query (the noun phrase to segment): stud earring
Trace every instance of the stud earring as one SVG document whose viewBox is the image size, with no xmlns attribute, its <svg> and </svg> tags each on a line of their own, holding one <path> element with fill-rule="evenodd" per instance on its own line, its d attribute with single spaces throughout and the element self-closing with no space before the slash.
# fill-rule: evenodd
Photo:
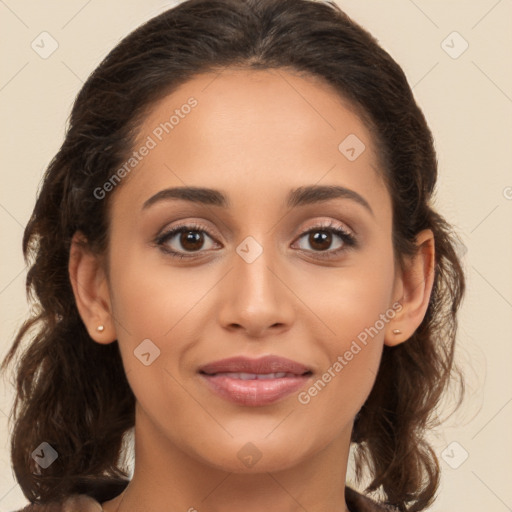
<svg viewBox="0 0 512 512">
<path fill-rule="evenodd" d="M 391 332 L 396 335 L 401 334 L 401 330 L 397 329 L 395 329 Z"/>
<path fill-rule="evenodd" d="M 103 332 L 104 330 L 104 326 L 102 325 L 100 325 L 96 327 L 96 330 L 99 332 Z"/>
</svg>

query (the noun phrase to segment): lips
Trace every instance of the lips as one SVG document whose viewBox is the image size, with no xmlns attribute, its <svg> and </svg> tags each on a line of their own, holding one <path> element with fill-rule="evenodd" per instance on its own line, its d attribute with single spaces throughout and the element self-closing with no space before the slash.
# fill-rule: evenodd
<svg viewBox="0 0 512 512">
<path fill-rule="evenodd" d="M 283 378 L 296 377 L 297 375 L 293 373 L 279 372 L 270 373 L 266 374 L 250 373 L 244 372 L 220 372 L 212 375 L 219 376 L 225 376 L 230 377 L 234 379 L 245 380 L 266 380 L 278 378 Z"/>
<path fill-rule="evenodd" d="M 244 357 L 235 357 L 218 361 L 203 366 L 198 370 L 201 377 L 207 384 L 210 391 L 223 398 L 238 405 L 249 406 L 261 406 L 270 404 L 279 400 L 300 389 L 310 379 L 312 372 L 307 366 L 289 359 L 276 356 L 267 356 L 257 359 L 252 359 Z"/>
<path fill-rule="evenodd" d="M 202 366 L 199 371 L 210 375 L 222 373 L 240 373 L 261 375 L 277 373 L 281 373 L 297 375 L 302 375 L 311 371 L 307 366 L 289 359 L 277 356 L 266 356 L 258 359 L 252 359 L 245 357 L 234 357 L 213 362 Z"/>
</svg>

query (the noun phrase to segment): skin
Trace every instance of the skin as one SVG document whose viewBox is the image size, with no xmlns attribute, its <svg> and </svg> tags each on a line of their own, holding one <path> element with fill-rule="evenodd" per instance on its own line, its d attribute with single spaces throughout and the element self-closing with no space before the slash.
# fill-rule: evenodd
<svg viewBox="0 0 512 512">
<path fill-rule="evenodd" d="M 136 148 L 175 110 L 194 97 L 199 104 L 164 137 L 111 194 L 109 252 L 102 258 L 78 244 L 80 233 L 74 234 L 69 269 L 78 308 L 93 342 L 106 344 L 118 341 L 127 377 L 136 397 L 135 466 L 132 482 L 123 494 L 102 504 L 105 512 L 154 511 L 234 512 L 242 508 L 247 512 L 346 511 L 344 487 L 353 419 L 371 391 L 384 346 L 406 342 L 425 316 L 433 281 L 434 248 L 432 231 L 426 230 L 417 235 L 418 254 L 401 269 L 395 264 L 391 239 L 392 215 L 390 196 L 381 178 L 376 150 L 369 132 L 355 110 L 328 85 L 319 80 L 283 70 L 252 71 L 231 68 L 220 73 L 199 75 L 153 106 L 140 131 Z M 234 355 L 253 357 L 275 354 L 306 364 L 314 373 L 304 392 L 347 350 L 365 328 L 371 326 L 398 301 L 403 308 L 306 404 L 299 403 L 296 392 L 270 405 L 255 407 L 238 406 L 212 393 L 196 374 L 199 366 Z M 154 243 L 155 237 L 180 221 L 201 223 L 204 241 L 188 260 L 173 259 Z M 306 185 L 339 185 L 355 191 L 367 201 L 373 213 L 351 198 L 339 198 L 289 209 L 285 203 L 289 190 Z M 181 200 L 162 200 L 143 210 L 144 202 L 162 189 L 186 185 L 218 189 L 228 196 L 230 208 L 196 204 Z M 327 260 L 321 256 L 344 246 L 337 234 L 318 248 L 305 232 L 327 222 L 353 233 L 358 243 Z M 352 162 L 337 147 L 349 134 L 356 134 L 367 148 Z M 160 356 L 145 367 L 133 352 L 147 338 L 159 348 Z M 249 264 L 235 250 L 250 235 L 264 251 Z M 237 454 L 243 448 L 261 457 L 251 468 L 243 464 Z M 185 254 L 179 234 L 166 245 Z"/>
</svg>

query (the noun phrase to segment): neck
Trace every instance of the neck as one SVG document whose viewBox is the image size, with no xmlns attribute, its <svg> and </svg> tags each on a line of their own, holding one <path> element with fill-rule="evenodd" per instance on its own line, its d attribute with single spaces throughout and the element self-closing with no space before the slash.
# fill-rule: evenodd
<svg viewBox="0 0 512 512">
<path fill-rule="evenodd" d="M 122 494 L 102 505 L 105 512 L 237 512 L 242 509 L 246 512 L 322 512 L 348 512 L 344 496 L 346 472 L 351 429 L 347 428 L 339 437 L 311 456 L 288 464 L 276 462 L 263 464 L 264 456 L 249 471 L 230 471 L 229 464 L 219 464 L 224 470 L 202 460 L 199 454 L 187 452 L 157 429 L 147 416 L 137 407 L 135 431 L 135 466 L 132 480 Z M 267 443 L 264 450 L 270 450 L 271 446 Z"/>
</svg>

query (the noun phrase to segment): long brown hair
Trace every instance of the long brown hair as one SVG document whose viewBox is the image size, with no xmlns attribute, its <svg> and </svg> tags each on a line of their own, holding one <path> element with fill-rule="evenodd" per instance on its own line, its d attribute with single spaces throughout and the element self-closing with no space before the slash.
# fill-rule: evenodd
<svg viewBox="0 0 512 512">
<path fill-rule="evenodd" d="M 374 388 L 355 420 L 352 440 L 356 445 L 356 477 L 370 476 L 368 491 L 380 491 L 384 501 L 403 510 L 420 511 L 433 501 L 439 482 L 439 466 L 435 454 L 424 438 L 425 429 L 431 425 L 435 409 L 454 372 L 454 348 L 458 310 L 465 291 L 464 275 L 455 250 L 458 240 L 451 226 L 432 208 L 431 201 L 437 177 L 437 163 L 432 136 L 401 68 L 369 33 L 352 21 L 335 3 L 309 0 L 188 0 L 148 21 L 120 42 L 89 77 L 74 102 L 64 143 L 47 168 L 32 216 L 24 232 L 23 253 L 30 266 L 26 282 L 27 293 L 36 307 L 19 331 L 2 365 L 3 371 L 18 353 L 16 372 L 16 398 L 11 415 L 13 419 L 11 454 L 15 475 L 28 500 L 44 503 L 81 491 L 85 482 L 126 479 L 127 473 L 121 462 L 123 440 L 134 424 L 135 398 L 126 379 L 117 342 L 105 345 L 92 342 L 77 311 L 67 269 L 71 237 L 78 229 L 84 233 L 92 250 L 102 253 L 108 245 L 108 197 L 100 201 L 93 192 L 107 181 L 132 150 L 138 127 L 149 107 L 197 74 L 233 66 L 255 69 L 286 68 L 318 77 L 330 84 L 359 111 L 374 136 L 382 162 L 382 170 L 393 204 L 393 247 L 398 261 L 415 253 L 414 235 L 428 227 L 434 232 L 436 257 L 433 290 L 424 320 L 408 341 L 394 347 L 385 347 Z M 58 452 L 58 459 L 42 472 L 30 454 L 45 440 Z M 22 353 L 21 340 L 30 340 Z"/>
</svg>

